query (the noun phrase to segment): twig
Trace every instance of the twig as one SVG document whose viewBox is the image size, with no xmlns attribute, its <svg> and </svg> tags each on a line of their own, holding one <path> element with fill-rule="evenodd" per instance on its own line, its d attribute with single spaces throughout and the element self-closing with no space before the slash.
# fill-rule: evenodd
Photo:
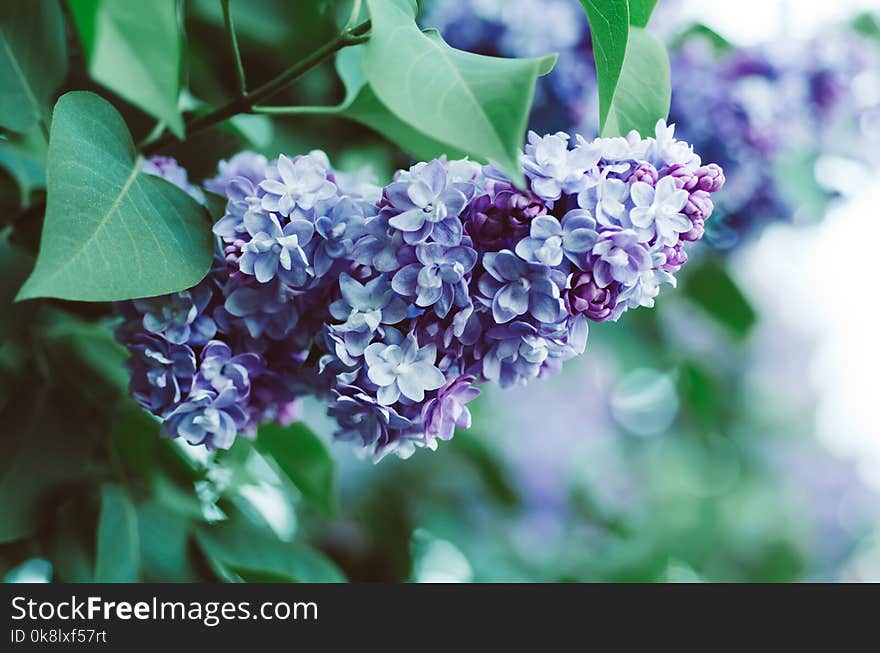
<svg viewBox="0 0 880 653">
<path fill-rule="evenodd" d="M 290 67 L 279 75 L 256 89 L 239 97 L 225 105 L 188 121 L 185 127 L 187 138 L 241 113 L 252 113 L 254 105 L 258 104 L 282 90 L 304 74 L 343 48 L 361 43 L 368 39 L 369 20 L 356 26 L 345 29 L 330 41 Z M 145 154 L 152 154 L 171 143 L 175 138 L 171 132 L 142 148 Z"/>
</svg>

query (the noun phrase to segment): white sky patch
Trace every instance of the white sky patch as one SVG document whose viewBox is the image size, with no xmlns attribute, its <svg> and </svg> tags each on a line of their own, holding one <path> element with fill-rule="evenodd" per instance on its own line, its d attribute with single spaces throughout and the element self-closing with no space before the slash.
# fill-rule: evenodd
<svg viewBox="0 0 880 653">
<path fill-rule="evenodd" d="M 753 45 L 781 38 L 808 38 L 829 24 L 844 21 L 861 12 L 878 9 L 877 0 L 736 0 L 716 0 L 710 3 L 703 0 L 678 0 L 680 8 L 676 9 L 677 19 L 683 24 L 697 20 L 704 23 L 730 40 L 743 45 Z M 661 6 L 667 0 L 660 0 Z"/>
</svg>

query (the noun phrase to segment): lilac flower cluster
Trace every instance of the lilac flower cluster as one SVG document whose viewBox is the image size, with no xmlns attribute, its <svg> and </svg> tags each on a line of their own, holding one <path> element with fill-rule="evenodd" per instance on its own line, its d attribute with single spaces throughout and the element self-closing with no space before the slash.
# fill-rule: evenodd
<svg viewBox="0 0 880 653">
<path fill-rule="evenodd" d="M 571 139 L 562 132 L 541 137 L 532 132 L 521 159 L 527 180 L 522 189 L 491 167 L 464 160 L 421 162 L 398 174 L 383 190 L 347 183 L 320 152 L 272 161 L 246 152 L 220 164 L 220 174 L 205 185 L 227 197 L 226 213 L 213 225 L 219 246 L 212 271 L 197 287 L 171 295 L 125 303 L 119 337 L 130 348 L 131 392 L 143 407 L 162 419 L 166 434 L 211 448 L 229 448 L 237 433 L 252 434 L 262 421 L 294 419 L 296 398 L 311 393 L 327 399 L 341 439 L 354 442 L 378 458 L 392 452 L 405 457 L 417 447 L 432 447 L 472 421 L 467 405 L 479 393 L 474 384 L 489 381 L 506 388 L 558 370 L 563 362 L 585 350 L 589 321 L 617 320 L 629 307 L 652 306 L 662 284 L 675 284 L 674 273 L 686 262 L 685 243 L 699 239 L 724 177 L 718 165 L 706 164 L 660 120 L 654 138 Z M 175 164 L 148 167 L 189 189 Z"/>
</svg>

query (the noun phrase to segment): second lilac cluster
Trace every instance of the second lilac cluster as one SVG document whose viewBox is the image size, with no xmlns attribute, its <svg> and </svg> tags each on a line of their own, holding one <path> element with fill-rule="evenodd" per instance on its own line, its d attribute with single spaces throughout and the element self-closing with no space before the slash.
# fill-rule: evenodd
<svg viewBox="0 0 880 653">
<path fill-rule="evenodd" d="M 126 303 L 119 333 L 131 352 L 132 394 L 148 410 L 163 419 L 166 434 L 213 448 L 227 448 L 238 434 L 252 434 L 262 421 L 294 419 L 297 398 L 310 393 L 326 399 L 340 439 L 354 442 L 378 458 L 392 452 L 402 456 L 451 438 L 456 428 L 471 425 L 467 404 L 478 395 L 477 382 L 492 382 L 507 388 L 558 370 L 563 362 L 585 350 L 589 321 L 617 320 L 629 307 L 652 306 L 662 284 L 675 284 L 675 272 L 686 262 L 685 243 L 699 239 L 714 206 L 710 197 L 725 181 L 719 166 L 706 164 L 660 120 L 654 138 L 569 139 L 568 134 L 530 135 L 522 159 L 527 182 L 522 188 L 491 167 L 464 160 L 435 159 L 399 172 L 382 190 L 335 172 L 322 152 L 273 161 L 246 152 L 220 164 L 220 174 L 205 186 L 227 197 L 226 214 L 213 226 L 219 244 L 212 271 L 197 287 L 168 296 Z M 148 169 L 191 191 L 177 164 L 153 161 Z"/>
</svg>

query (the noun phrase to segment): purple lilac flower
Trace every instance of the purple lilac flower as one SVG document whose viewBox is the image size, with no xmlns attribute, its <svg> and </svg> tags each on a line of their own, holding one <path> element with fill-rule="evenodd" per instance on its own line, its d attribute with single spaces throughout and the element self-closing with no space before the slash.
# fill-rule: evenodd
<svg viewBox="0 0 880 653">
<path fill-rule="evenodd" d="M 487 305 L 491 306 L 493 317 L 498 324 L 503 324 L 521 315 L 530 314 L 537 320 L 545 322 L 554 322 L 558 319 L 561 309 L 560 290 L 548 266 L 527 263 L 507 249 L 500 252 L 484 254 L 483 266 L 487 274 L 480 277 L 479 288 Z"/>
<path fill-rule="evenodd" d="M 247 414 L 237 401 L 237 394 L 235 388 L 230 388 L 218 394 L 208 391 L 199 390 L 167 416 L 163 426 L 164 434 L 173 439 L 180 436 L 192 445 L 202 444 L 209 450 L 218 449 L 229 449 L 239 431 L 244 427 L 247 420 Z"/>
<path fill-rule="evenodd" d="M 401 268 L 392 279 L 392 288 L 402 297 L 415 297 L 415 305 L 422 308 L 432 307 L 439 318 L 445 318 L 453 306 L 463 307 L 469 305 L 468 286 L 465 277 L 473 268 L 477 260 L 476 250 L 466 246 L 449 247 L 435 243 L 421 244 L 416 247 L 417 262 Z"/>
<path fill-rule="evenodd" d="M 496 182 L 491 181 L 486 184 L 486 192 L 478 196 L 471 202 L 466 223 L 466 229 L 473 242 L 482 248 L 491 251 L 497 251 L 514 247 L 516 243 L 529 234 L 531 222 L 539 217 L 547 214 L 548 207 L 541 199 L 528 191 L 522 192 L 507 181 Z"/>
<path fill-rule="evenodd" d="M 447 381 L 437 392 L 437 396 L 425 402 L 421 416 L 426 435 L 450 441 L 456 428 L 468 429 L 471 425 L 471 415 L 466 404 L 476 398 L 480 393 L 479 389 L 472 387 L 476 377 L 466 375 Z"/>
<path fill-rule="evenodd" d="M 188 174 L 186 170 L 178 164 L 176 160 L 170 157 L 154 156 L 144 161 L 142 169 L 144 173 L 160 177 L 168 181 L 186 192 L 200 204 L 205 204 L 205 197 L 203 192 L 199 187 L 189 183 Z"/>
<path fill-rule="evenodd" d="M 341 198 L 327 214 L 316 218 L 314 228 L 321 240 L 314 253 L 315 276 L 321 277 L 325 275 L 336 260 L 351 258 L 354 243 L 363 233 L 365 221 L 364 207 L 350 198 Z"/>
<path fill-rule="evenodd" d="M 614 281 L 602 288 L 595 280 L 592 272 L 577 272 L 572 277 L 569 283 L 569 287 L 564 291 L 563 296 L 565 306 L 570 315 L 582 314 L 592 321 L 600 322 L 610 319 L 613 315 L 617 304 L 620 284 Z"/>
<path fill-rule="evenodd" d="M 449 182 L 445 168 L 438 159 L 412 172 L 406 180 L 397 181 L 385 188 L 385 196 L 389 204 L 397 213 L 389 218 L 389 225 L 403 232 L 404 240 L 408 243 L 419 243 L 432 236 L 435 242 L 445 245 L 454 246 L 460 244 L 463 230 L 459 217 L 467 203 L 469 186 L 459 183 Z"/>
<path fill-rule="evenodd" d="M 213 391 L 219 394 L 230 389 L 235 391 L 237 399 L 247 399 L 250 393 L 251 381 L 262 371 L 263 365 L 261 356 L 251 352 L 235 355 L 227 344 L 221 341 L 210 341 L 201 352 L 201 360 L 195 380 L 195 387 L 201 390 Z"/>
<path fill-rule="evenodd" d="M 365 349 L 382 325 L 393 325 L 403 320 L 407 313 L 407 305 L 403 299 L 395 294 L 387 278 L 381 275 L 363 284 L 346 274 L 341 274 L 339 281 L 341 297 L 330 305 L 330 312 L 333 317 L 344 322 L 332 326 L 330 330 L 341 335 L 340 342 L 348 356 L 358 357 L 363 355 Z"/>
<path fill-rule="evenodd" d="M 119 307 L 125 323 L 116 332 L 131 351 L 132 393 L 145 408 L 162 419 L 165 434 L 213 449 L 231 446 L 237 434 L 252 436 L 263 421 L 287 422 L 297 414 L 297 399 L 307 394 L 322 396 L 338 426 L 337 437 L 365 448 L 377 459 L 392 452 L 405 458 L 418 448 L 431 448 L 471 423 L 467 403 L 477 395 L 476 383 L 491 382 L 507 388 L 559 371 L 563 362 L 585 351 L 589 321 L 617 320 L 627 309 L 653 305 L 662 287 L 687 260 L 684 243 L 699 238 L 713 208 L 711 196 L 725 181 L 719 167 L 706 164 L 661 120 L 653 138 L 573 139 L 532 134 L 525 154 L 526 188 L 518 189 L 495 169 L 466 161 L 433 160 L 398 172 L 380 194 L 366 187 L 370 200 L 339 179 L 322 152 L 270 162 L 236 156 L 221 172 L 227 212 L 213 228 L 221 246 L 206 280 L 191 289 L 158 298 L 135 300 Z"/>
<path fill-rule="evenodd" d="M 228 160 L 221 160 L 218 164 L 218 174 L 214 177 L 205 181 L 204 185 L 207 190 L 222 195 L 228 195 L 228 183 L 235 178 L 243 178 L 255 186 L 265 179 L 269 170 L 269 163 L 265 156 L 251 152 L 245 151 L 235 155 Z"/>
<path fill-rule="evenodd" d="M 634 283 L 642 272 L 650 269 L 651 263 L 650 253 L 646 245 L 642 242 L 638 233 L 634 230 L 617 228 L 609 228 L 603 231 L 598 241 L 592 249 L 592 253 L 597 259 L 593 267 L 594 280 L 601 287 L 606 287 L 615 282 L 624 285 Z"/>
<path fill-rule="evenodd" d="M 195 355 L 189 346 L 171 343 L 162 338 L 142 333 L 134 336 L 129 345 L 131 356 L 128 362 L 128 368 L 131 376 L 130 383 L 130 392 L 137 402 L 147 410 L 157 415 L 163 416 L 180 401 L 189 391 L 192 385 L 196 367 Z"/>
<path fill-rule="evenodd" d="M 204 344 L 216 334 L 216 326 L 212 318 L 205 314 L 205 310 L 212 298 L 212 292 L 206 283 L 193 288 L 159 298 L 139 299 L 133 301 L 134 308 L 143 315 L 143 327 L 148 332 L 161 335 L 171 343 L 182 344 L 189 342 L 196 344 Z"/>
<path fill-rule="evenodd" d="M 251 239 L 242 249 L 242 254 L 239 260 L 239 269 L 245 274 L 253 275 L 261 283 L 265 283 L 277 277 L 292 288 L 303 287 L 308 280 L 310 263 L 304 248 L 311 239 L 314 232 L 314 226 L 310 221 L 299 218 L 292 219 L 282 227 L 275 215 L 251 212 L 244 215 L 244 224 Z"/>
</svg>

